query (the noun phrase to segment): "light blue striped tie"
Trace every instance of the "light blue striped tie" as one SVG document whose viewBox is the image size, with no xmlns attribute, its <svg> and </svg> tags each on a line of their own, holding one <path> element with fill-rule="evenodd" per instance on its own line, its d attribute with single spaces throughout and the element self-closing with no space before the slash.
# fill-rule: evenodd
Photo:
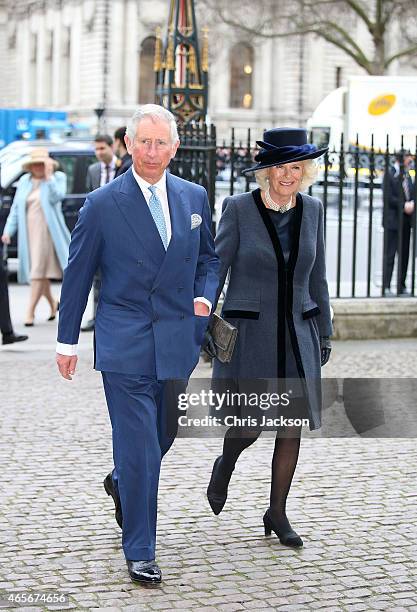
<svg viewBox="0 0 417 612">
<path fill-rule="evenodd" d="M 148 187 L 152 195 L 149 201 L 149 207 L 153 218 L 161 238 L 162 242 L 166 251 L 168 242 L 167 228 L 161 202 L 156 193 L 156 187 L 152 185 Z"/>
</svg>

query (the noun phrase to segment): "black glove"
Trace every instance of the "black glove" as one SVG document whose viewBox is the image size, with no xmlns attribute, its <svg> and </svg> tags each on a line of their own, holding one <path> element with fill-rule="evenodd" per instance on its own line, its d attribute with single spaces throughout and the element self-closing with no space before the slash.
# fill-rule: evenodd
<svg viewBox="0 0 417 612">
<path fill-rule="evenodd" d="M 321 365 L 322 367 L 328 363 L 332 349 L 331 342 L 328 336 L 321 336 L 320 338 L 321 360 Z"/>
<path fill-rule="evenodd" d="M 207 329 L 205 333 L 204 339 L 202 344 L 202 348 L 211 359 L 215 358 L 217 355 L 217 350 L 211 333 L 209 329 Z"/>
</svg>

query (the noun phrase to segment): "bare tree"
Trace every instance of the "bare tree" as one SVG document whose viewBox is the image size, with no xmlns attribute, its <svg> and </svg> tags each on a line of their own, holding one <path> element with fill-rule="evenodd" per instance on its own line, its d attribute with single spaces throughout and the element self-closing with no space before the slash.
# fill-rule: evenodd
<svg viewBox="0 0 417 612">
<path fill-rule="evenodd" d="M 210 12 L 211 18 L 227 25 L 249 38 L 280 38 L 304 35 L 316 35 L 342 50 L 370 75 L 384 75 L 392 62 L 398 59 L 416 60 L 417 56 L 417 0 L 370 0 L 366 2 L 359 0 L 293 0 L 289 2 L 280 0 L 198 0 Z M 357 27 L 361 23 L 367 34 L 362 45 L 356 38 Z"/>
</svg>

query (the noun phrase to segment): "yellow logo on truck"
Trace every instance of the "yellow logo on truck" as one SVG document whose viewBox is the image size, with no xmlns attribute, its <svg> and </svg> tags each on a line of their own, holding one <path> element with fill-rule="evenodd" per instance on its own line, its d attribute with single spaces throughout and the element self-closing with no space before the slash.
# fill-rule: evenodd
<svg viewBox="0 0 417 612">
<path fill-rule="evenodd" d="M 396 101 L 396 96 L 393 94 L 386 94 L 375 97 L 370 103 L 368 109 L 368 113 L 371 115 L 380 115 L 385 113 L 389 111 L 394 105 Z"/>
</svg>

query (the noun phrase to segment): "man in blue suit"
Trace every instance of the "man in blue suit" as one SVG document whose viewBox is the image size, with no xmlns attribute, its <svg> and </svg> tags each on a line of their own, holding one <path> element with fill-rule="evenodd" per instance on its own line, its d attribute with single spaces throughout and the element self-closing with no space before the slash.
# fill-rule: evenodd
<svg viewBox="0 0 417 612">
<path fill-rule="evenodd" d="M 167 431 L 170 380 L 187 379 L 196 365 L 218 284 L 218 262 L 211 233 L 211 216 L 205 189 L 172 175 L 165 170 L 180 145 L 174 116 L 162 107 L 150 104 L 138 108 L 127 127 L 126 144 L 134 162 L 128 172 L 88 195 L 72 235 L 69 259 L 62 286 L 56 360 L 62 377 L 70 380 L 75 371 L 77 345 L 81 323 L 95 271 L 100 267 L 102 278 L 95 328 L 95 369 L 101 371 L 112 427 L 114 470 L 104 481 L 105 488 L 115 501 L 116 519 L 122 528 L 122 543 L 130 576 L 134 581 L 145 583 L 161 583 L 161 572 L 155 561 L 155 550 L 158 483 L 161 459 L 173 442 L 174 433 Z"/>
</svg>

